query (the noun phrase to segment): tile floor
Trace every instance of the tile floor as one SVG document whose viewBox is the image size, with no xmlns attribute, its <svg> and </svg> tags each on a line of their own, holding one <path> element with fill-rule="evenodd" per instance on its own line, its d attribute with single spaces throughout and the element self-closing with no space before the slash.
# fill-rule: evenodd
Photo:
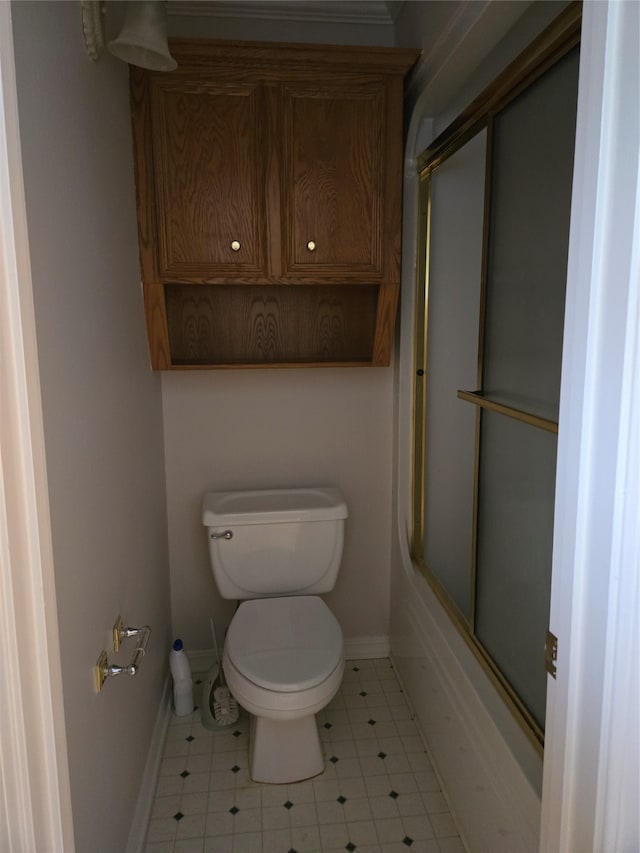
<svg viewBox="0 0 640 853">
<path fill-rule="evenodd" d="M 463 846 L 403 694 L 389 660 L 347 661 L 342 688 L 318 719 L 326 757 L 326 770 L 314 779 L 290 785 L 265 785 L 252 782 L 248 772 L 248 719 L 244 712 L 236 725 L 213 732 L 201 726 L 198 708 L 188 717 L 171 717 L 144 853 L 306 853 L 348 851 L 374 853 L 464 853 Z"/>
</svg>

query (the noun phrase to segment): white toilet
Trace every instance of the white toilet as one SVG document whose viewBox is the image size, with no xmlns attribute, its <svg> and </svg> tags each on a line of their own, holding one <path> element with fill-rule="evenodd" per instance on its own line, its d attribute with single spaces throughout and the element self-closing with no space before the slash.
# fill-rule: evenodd
<svg viewBox="0 0 640 853">
<path fill-rule="evenodd" d="M 333 589 L 342 557 L 344 522 L 348 514 L 343 496 L 336 488 L 308 488 L 302 489 L 207 493 L 204 497 L 202 522 L 208 529 L 211 564 L 217 586 L 223 598 L 242 600 L 229 626 L 223 653 L 223 667 L 227 683 L 234 697 L 251 715 L 250 742 L 250 771 L 253 781 L 272 783 L 294 782 L 312 777 L 324 771 L 324 759 L 314 715 L 329 703 L 340 687 L 344 668 L 343 639 L 340 625 L 319 595 Z"/>
</svg>

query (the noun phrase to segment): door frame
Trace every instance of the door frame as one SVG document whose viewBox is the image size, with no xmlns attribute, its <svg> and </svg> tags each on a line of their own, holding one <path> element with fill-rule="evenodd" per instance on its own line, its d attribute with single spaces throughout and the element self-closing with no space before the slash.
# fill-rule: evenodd
<svg viewBox="0 0 640 853">
<path fill-rule="evenodd" d="M 640 515 L 640 106 L 640 5 L 626 2 L 584 3 L 561 392 L 550 629 L 558 638 L 557 681 L 549 678 L 540 851 L 636 849 L 640 834 L 637 815 L 640 769 L 637 746 L 639 737 Z"/>
<path fill-rule="evenodd" d="M 0 800 L 2 804 L 0 848 L 10 853 L 28 850 L 74 852 L 74 847 L 55 592 L 55 584 L 33 296 L 21 154 L 10 2 L 0 3 L 0 475 L 0 693 L 3 707 L 0 716 Z"/>
</svg>

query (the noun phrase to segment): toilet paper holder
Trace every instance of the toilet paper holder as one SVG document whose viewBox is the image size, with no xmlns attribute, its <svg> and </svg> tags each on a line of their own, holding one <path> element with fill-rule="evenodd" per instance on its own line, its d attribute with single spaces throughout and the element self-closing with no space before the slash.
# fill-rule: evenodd
<svg viewBox="0 0 640 853">
<path fill-rule="evenodd" d="M 106 650 L 102 651 L 94 668 L 95 684 L 97 692 L 101 691 L 105 681 L 109 677 L 125 674 L 135 676 L 145 655 L 151 629 L 149 625 L 138 628 L 125 627 L 119 616 L 113 627 L 113 639 L 114 651 L 118 653 L 122 640 L 134 637 L 138 638 L 134 652 L 130 662 L 125 666 L 114 664 L 109 664 Z"/>
</svg>

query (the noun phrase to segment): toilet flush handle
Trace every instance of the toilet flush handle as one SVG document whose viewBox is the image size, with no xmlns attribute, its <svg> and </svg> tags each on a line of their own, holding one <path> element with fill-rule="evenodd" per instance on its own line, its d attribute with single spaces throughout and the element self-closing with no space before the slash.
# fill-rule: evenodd
<svg viewBox="0 0 640 853">
<path fill-rule="evenodd" d="M 231 530 L 227 530 L 219 533 L 211 532 L 209 536 L 213 539 L 225 539 L 229 540 L 233 538 L 233 533 Z"/>
</svg>

